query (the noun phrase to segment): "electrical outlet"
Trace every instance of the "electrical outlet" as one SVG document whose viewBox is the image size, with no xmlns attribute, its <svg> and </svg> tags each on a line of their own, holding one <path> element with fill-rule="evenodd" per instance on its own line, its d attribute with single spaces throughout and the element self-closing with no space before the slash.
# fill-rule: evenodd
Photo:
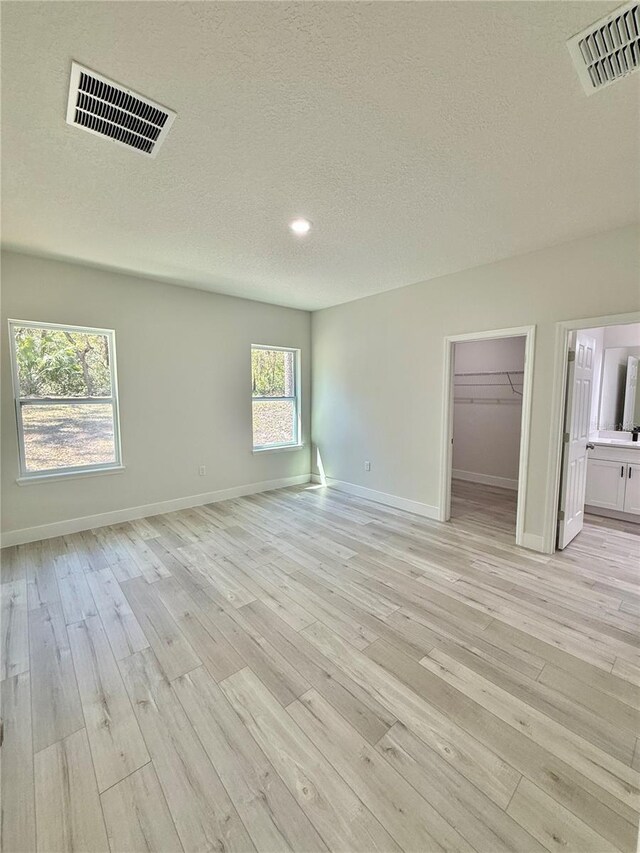
<svg viewBox="0 0 640 853">
<path fill-rule="evenodd" d="M 364 464 L 364 470 L 366 471 L 370 471 L 371 469 L 371 462 L 369 461 L 365 461 Z"/>
<path fill-rule="evenodd" d="M 198 472 L 200 476 L 205 476 L 206 474 L 206 467 L 203 465 L 201 465 Z"/>
</svg>

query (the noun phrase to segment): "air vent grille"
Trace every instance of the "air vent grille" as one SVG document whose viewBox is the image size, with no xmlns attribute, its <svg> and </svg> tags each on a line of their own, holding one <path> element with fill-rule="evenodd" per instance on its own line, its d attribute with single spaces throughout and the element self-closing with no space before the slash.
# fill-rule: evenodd
<svg viewBox="0 0 640 853">
<path fill-rule="evenodd" d="M 175 113 L 124 87 L 74 62 L 72 66 L 67 114 L 67 122 L 95 134 L 122 144 L 151 157 L 155 156 L 175 117 Z"/>
<path fill-rule="evenodd" d="M 612 13 L 571 38 L 567 43 L 585 91 L 590 94 L 597 90 L 605 87 L 640 68 L 640 2 L 631 2 L 620 7 Z"/>
</svg>

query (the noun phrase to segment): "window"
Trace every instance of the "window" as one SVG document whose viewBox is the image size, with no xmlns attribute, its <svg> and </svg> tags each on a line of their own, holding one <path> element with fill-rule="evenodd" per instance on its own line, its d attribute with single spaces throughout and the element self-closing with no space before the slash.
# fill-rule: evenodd
<svg viewBox="0 0 640 853">
<path fill-rule="evenodd" d="M 11 352 L 18 433 L 21 477 L 26 478 L 121 467 L 115 360 L 114 331 L 22 321 L 9 321 Z"/>
<path fill-rule="evenodd" d="M 299 371 L 299 350 L 283 348 L 253 345 L 251 350 L 252 366 L 252 392 L 253 446 L 255 451 L 300 445 Z"/>
</svg>

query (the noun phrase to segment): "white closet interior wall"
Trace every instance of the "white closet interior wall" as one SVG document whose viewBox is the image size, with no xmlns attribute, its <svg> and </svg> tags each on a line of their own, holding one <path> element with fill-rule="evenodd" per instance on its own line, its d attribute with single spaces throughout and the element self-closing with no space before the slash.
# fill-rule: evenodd
<svg viewBox="0 0 640 853">
<path fill-rule="evenodd" d="M 522 388 L 525 347 L 525 337 L 463 342 L 455 344 L 453 477 L 517 489 L 522 403 Z"/>
</svg>

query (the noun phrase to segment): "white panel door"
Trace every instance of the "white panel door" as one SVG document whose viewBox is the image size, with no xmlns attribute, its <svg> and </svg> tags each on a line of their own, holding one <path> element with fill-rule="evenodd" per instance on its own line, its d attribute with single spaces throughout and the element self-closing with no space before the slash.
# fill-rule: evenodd
<svg viewBox="0 0 640 853">
<path fill-rule="evenodd" d="M 620 462 L 589 458 L 587 468 L 587 482 L 585 503 L 589 506 L 599 507 L 613 510 L 622 511 L 624 507 L 625 495 L 625 481 L 627 474 L 627 465 Z"/>
<path fill-rule="evenodd" d="M 558 534 L 558 548 L 563 549 L 583 529 L 587 469 L 587 446 L 589 437 L 591 402 L 594 372 L 595 339 L 582 332 L 577 332 L 575 352 L 570 357 L 568 371 L 565 428 Z"/>
<path fill-rule="evenodd" d="M 629 513 L 640 514 L 640 464 L 631 463 L 626 466 L 627 472 L 626 486 L 624 504 L 624 511 Z"/>
</svg>

